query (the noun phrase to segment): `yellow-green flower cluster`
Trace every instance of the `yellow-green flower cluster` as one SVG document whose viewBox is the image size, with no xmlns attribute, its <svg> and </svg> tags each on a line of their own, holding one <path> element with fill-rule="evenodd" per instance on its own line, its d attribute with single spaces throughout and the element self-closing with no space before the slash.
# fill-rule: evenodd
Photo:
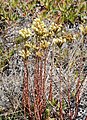
<svg viewBox="0 0 87 120">
<path fill-rule="evenodd" d="M 65 41 L 66 43 L 66 39 L 61 37 L 57 38 L 54 38 L 53 40 L 53 44 L 57 44 L 60 48 Z"/>
<path fill-rule="evenodd" d="M 44 38 L 49 37 L 53 34 L 51 32 L 47 31 L 47 33 L 45 33 L 42 37 L 42 39 L 46 39 Z"/>
<path fill-rule="evenodd" d="M 26 28 L 19 30 L 19 34 L 24 38 L 28 38 L 31 34 L 31 32 L 29 28 Z"/>
<path fill-rule="evenodd" d="M 36 49 L 36 56 L 40 58 L 43 56 L 44 56 L 44 50 L 48 48 L 50 43 L 51 42 L 47 42 L 45 39 L 43 42 L 42 40 L 39 46 L 40 47 L 35 47 L 39 49 Z"/>
<path fill-rule="evenodd" d="M 35 32 L 35 33 L 39 35 L 43 35 L 47 33 L 46 25 L 45 25 L 43 21 L 42 22 L 40 18 L 37 18 L 33 21 L 32 28 Z"/>
<path fill-rule="evenodd" d="M 28 48 L 28 49 L 32 47 L 32 44 L 31 43 L 26 41 L 25 45 L 23 46 L 27 48 Z"/>
<path fill-rule="evenodd" d="M 36 51 L 40 49 L 38 48 L 40 47 L 36 46 L 36 44 L 33 44 L 32 46 L 33 50 L 37 50 Z"/>
<path fill-rule="evenodd" d="M 68 42 L 72 42 L 73 40 L 73 35 L 70 33 L 66 33 L 64 36 L 64 37 L 67 41 Z"/>
<path fill-rule="evenodd" d="M 37 56 L 40 58 L 45 54 L 41 51 L 37 51 L 36 53 L 36 57 Z"/>
<path fill-rule="evenodd" d="M 21 50 L 23 51 L 20 51 L 20 56 L 24 58 L 25 60 L 28 56 L 29 58 L 29 55 L 31 55 L 30 51 L 28 50 L 27 49 L 25 53 L 25 50 Z"/>
<path fill-rule="evenodd" d="M 81 24 L 79 28 L 82 33 L 87 34 L 87 24 L 85 27 L 82 25 Z"/>
<path fill-rule="evenodd" d="M 53 22 L 50 26 L 49 30 L 54 32 L 62 30 L 61 29 L 62 25 L 57 25 L 57 24 Z"/>
<path fill-rule="evenodd" d="M 45 49 L 49 47 L 50 42 L 48 42 L 45 40 L 40 43 L 40 48 Z"/>
</svg>

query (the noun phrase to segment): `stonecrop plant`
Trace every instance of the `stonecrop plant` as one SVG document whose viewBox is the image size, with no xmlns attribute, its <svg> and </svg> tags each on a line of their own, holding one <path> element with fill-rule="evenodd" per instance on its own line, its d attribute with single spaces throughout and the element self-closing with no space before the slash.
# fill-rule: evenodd
<svg viewBox="0 0 87 120">
<path fill-rule="evenodd" d="M 58 46 L 60 49 L 64 42 L 65 44 L 67 40 L 67 39 L 61 36 L 57 37 L 59 36 L 57 34 L 61 31 L 62 27 L 62 25 L 57 25 L 57 24 L 53 22 L 49 27 L 48 30 L 45 24 L 41 19 L 42 18 L 37 18 L 33 21 L 32 26 L 32 31 L 28 28 L 26 28 L 19 30 L 19 34 L 21 35 L 23 39 L 27 39 L 26 40 L 24 43 L 24 45 L 21 51 L 20 50 L 20 55 L 23 59 L 24 63 L 24 78 L 23 101 L 24 113 L 26 116 L 26 108 L 29 112 L 29 118 L 32 119 L 33 119 L 33 117 L 31 107 L 32 106 L 31 99 L 28 93 L 29 91 L 29 87 L 28 78 L 30 79 L 28 75 L 28 57 L 30 56 L 35 57 L 31 60 L 35 62 L 34 69 L 34 81 L 33 79 L 34 85 L 33 89 L 34 107 L 34 116 L 36 120 L 40 120 L 43 118 L 43 114 L 46 109 L 47 104 L 46 93 L 46 85 L 45 85 L 47 73 L 47 60 L 49 56 L 48 55 L 50 52 L 49 48 L 50 46 L 52 50 L 53 48 L 52 54 L 53 56 L 51 56 L 52 62 L 54 62 L 54 55 L 53 54 L 55 46 Z M 53 73 L 52 68 L 53 70 L 53 66 L 51 63 L 50 81 L 49 95 L 48 100 L 52 102 L 53 98 L 52 95 L 52 83 L 53 79 L 52 75 Z M 60 116 L 61 120 L 63 119 L 63 115 L 62 100 L 62 96 L 60 92 Z M 30 41 L 28 41 L 28 38 L 33 35 L 31 34 L 35 34 L 35 38 Z M 61 80 L 60 83 L 60 87 L 62 83 L 62 81 Z M 55 39 L 54 37 L 55 35 Z M 61 88 L 62 90 L 62 87 Z"/>
<path fill-rule="evenodd" d="M 41 39 L 40 41 L 39 37 L 45 36 L 43 35 L 46 34 L 47 31 L 46 30 L 44 22 L 43 22 L 38 18 L 36 19 L 35 19 L 32 25 L 32 28 L 36 35 L 36 40 L 34 40 L 34 43 L 26 41 L 23 48 L 20 52 L 20 56 L 22 56 L 24 61 L 24 83 L 23 98 L 24 114 L 26 110 L 26 108 L 27 108 L 29 112 L 30 119 L 32 119 L 31 111 L 30 106 L 31 106 L 30 102 L 30 98 L 28 94 L 29 91 L 28 86 L 28 76 L 27 63 L 29 55 L 35 54 L 35 64 L 34 68 L 35 66 L 34 75 L 34 88 L 33 90 L 34 94 L 33 92 L 34 102 L 34 111 L 33 111 L 35 115 L 35 119 L 40 120 L 42 118 L 42 114 L 46 106 L 45 89 L 45 81 L 46 77 L 45 76 L 46 72 L 45 74 L 46 66 L 46 59 L 44 61 L 43 57 L 45 56 L 46 57 L 45 54 L 46 50 L 49 46 L 50 42 L 49 42 L 44 39 L 45 40 Z M 30 28 L 25 28 L 21 30 L 20 29 L 19 33 L 23 38 L 24 39 L 26 38 L 28 41 L 28 37 L 32 34 L 29 29 Z M 44 76 L 42 73 L 43 67 L 42 67 L 44 64 Z M 31 50 L 31 51 L 28 50 L 32 49 Z M 41 64 L 40 66 L 38 65 Z M 32 53 L 33 52 L 35 53 Z"/>
<path fill-rule="evenodd" d="M 71 90 L 70 85 L 71 87 L 71 82 L 68 77 L 67 84 L 68 88 L 65 89 L 67 89 L 66 94 L 68 100 L 67 105 L 64 100 L 62 91 L 63 77 L 63 72 L 62 74 L 63 69 L 62 66 L 63 62 L 68 56 L 70 54 L 65 47 L 65 51 L 62 51 L 62 48 L 63 44 L 67 44 L 67 45 L 71 46 L 74 41 L 75 37 L 75 34 L 74 37 L 71 33 L 64 31 L 61 24 L 57 25 L 57 24 L 53 22 L 48 28 L 44 22 L 41 18 L 37 18 L 33 21 L 32 25 L 31 30 L 28 28 L 26 28 L 19 30 L 19 34 L 21 35 L 24 40 L 24 45 L 22 45 L 22 50 L 20 51 L 20 55 L 23 59 L 24 63 L 24 78 L 23 87 L 24 85 L 23 92 L 23 103 L 25 119 L 26 119 L 26 110 L 28 110 L 29 115 L 29 119 L 31 119 L 31 120 L 35 118 L 37 120 L 42 120 L 43 118 L 44 113 L 49 115 L 45 116 L 47 119 L 51 119 L 50 117 L 50 113 L 47 113 L 47 111 L 51 111 L 48 106 L 49 106 L 52 105 L 54 109 L 54 106 L 53 101 L 56 102 L 53 97 L 53 92 L 52 85 L 54 80 L 53 79 L 54 69 L 58 67 L 59 67 L 59 79 L 60 77 L 59 84 L 60 88 L 59 93 L 59 100 L 57 104 L 58 104 L 58 112 L 60 113 L 56 113 L 58 118 L 59 118 L 62 120 L 63 120 L 64 113 L 63 112 L 65 108 L 70 110 L 69 111 L 67 116 L 68 116 L 70 120 L 74 119 L 78 112 L 77 110 L 79 101 L 79 94 L 80 90 L 79 89 L 81 81 L 79 80 L 78 79 L 77 86 L 76 90 L 77 88 L 76 101 L 76 105 L 75 110 L 76 111 L 72 112 L 71 107 Z M 29 80 L 27 79 L 30 79 L 29 76 L 28 70 L 29 56 L 32 56 L 32 62 L 34 62 L 34 70 L 33 89 L 33 95 L 34 103 L 31 102 L 31 99 L 29 95 Z M 51 61 L 50 78 L 50 82 L 48 100 L 46 97 L 46 83 L 45 85 L 47 78 L 47 65 L 48 67 L 47 60 L 50 59 Z M 82 34 L 86 34 L 86 25 L 85 27 L 81 25 L 80 28 L 79 28 L 82 33 Z M 67 68 L 68 70 L 72 68 L 73 64 L 70 57 L 70 59 L 68 67 L 70 68 Z M 31 108 L 31 107 L 33 103 L 34 105 L 33 112 Z M 33 33 L 35 37 L 34 38 L 32 37 Z M 29 40 L 29 38 L 31 35 L 31 40 Z M 64 106 L 68 106 L 69 107 L 64 107 Z M 34 116 L 33 118 L 33 114 L 34 112 Z M 52 51 L 49 50 L 51 49 Z M 50 56 L 48 55 L 51 54 Z M 64 57 L 65 55 L 65 59 Z"/>
<path fill-rule="evenodd" d="M 64 28 L 62 23 L 56 24 L 58 23 L 52 22 L 48 25 L 45 22 L 41 17 L 34 19 L 31 25 L 31 27 L 28 26 L 21 29 L 19 31 L 18 41 L 14 40 L 18 46 L 17 47 L 19 51 L 19 56 L 21 56 L 23 61 L 24 66 L 23 83 L 22 104 L 22 105 L 24 109 L 24 119 L 26 120 L 28 114 L 30 120 L 42 120 L 61 119 L 59 120 L 67 119 L 71 120 L 75 119 L 78 113 L 78 107 L 80 99 L 81 83 L 82 85 L 83 80 L 81 77 L 82 73 L 82 69 L 83 65 L 82 61 L 84 54 L 82 51 L 84 43 L 83 44 L 86 34 L 87 36 L 87 26 L 83 24 L 79 25 L 78 32 L 72 32 L 72 30 L 67 30 Z M 30 74 L 30 70 L 29 66 L 31 63 L 33 70 L 33 76 L 31 80 Z M 71 100 L 73 99 L 75 104 L 73 110 Z M 9 56 L 7 60 L 9 60 L 12 53 L 9 53 Z M 56 92 L 56 98 L 55 96 L 54 87 Z M 75 89 L 73 89 L 72 84 L 75 84 L 73 85 Z M 81 73 L 79 72 L 78 68 L 80 69 Z M 31 95 L 32 93 L 32 97 L 31 99 Z M 4 54 L 3 57 L 5 56 Z"/>
<path fill-rule="evenodd" d="M 19 75 L 20 81 L 23 77 L 22 101 L 22 111 L 25 120 L 29 119 L 30 120 L 72 120 L 76 119 L 79 110 L 78 110 L 82 92 L 82 86 L 85 78 L 84 69 L 86 65 L 86 61 L 87 55 L 86 51 L 87 33 L 87 15 L 86 17 L 87 9 L 87 4 L 86 0 L 24 0 L 0 0 L 0 59 L 0 76 L 4 75 L 5 72 L 7 72 L 7 79 L 9 79 L 10 74 L 16 76 L 16 69 L 21 69 L 21 78 Z M 19 61 L 23 62 L 20 67 L 14 66 L 13 67 L 15 57 L 17 60 L 17 64 L 20 64 Z M 6 120 L 10 119 L 9 112 L 5 116 Z M 12 108 L 15 113 L 17 109 Z M 11 72 L 11 64 L 12 66 L 12 70 L 14 73 Z M 14 102 L 10 102 L 13 106 Z M 0 120 L 4 118 L 0 116 Z M 20 109 L 18 105 L 18 110 Z M 21 119 L 20 117 L 16 119 Z M 19 30 L 19 26 L 21 29 Z M 21 61 L 20 56 L 22 59 Z M 19 52 L 19 57 L 18 55 Z M 17 58 L 16 56 L 17 53 Z"/>
</svg>

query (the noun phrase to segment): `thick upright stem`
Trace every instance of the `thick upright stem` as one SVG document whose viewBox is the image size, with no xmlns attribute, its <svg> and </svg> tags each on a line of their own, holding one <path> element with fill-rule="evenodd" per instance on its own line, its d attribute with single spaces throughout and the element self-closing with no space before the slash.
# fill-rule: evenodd
<svg viewBox="0 0 87 120">
<path fill-rule="evenodd" d="M 50 78 L 50 84 L 49 97 L 49 101 L 52 101 L 52 72 L 53 66 L 51 65 Z"/>
<path fill-rule="evenodd" d="M 69 75 L 68 77 L 68 100 L 69 112 L 69 116 L 70 120 L 72 120 L 72 116 L 70 103 L 70 86 Z"/>
<path fill-rule="evenodd" d="M 62 82 L 61 69 L 61 63 L 60 65 L 60 120 L 63 120 L 63 114 L 62 101 Z"/>
<path fill-rule="evenodd" d="M 27 61 L 28 60 L 24 59 L 24 75 L 23 88 L 23 105 L 25 110 L 26 107 L 29 113 L 29 117 L 31 118 L 31 114 L 30 105 L 30 99 L 29 94 L 29 90 L 28 86 L 29 88 L 28 83 L 28 72 L 27 65 Z M 24 112 L 25 112 L 26 111 L 24 111 Z"/>
<path fill-rule="evenodd" d="M 77 87 L 76 90 L 78 91 L 76 97 L 76 107 L 75 111 L 74 118 L 77 116 L 78 112 L 78 107 L 80 99 L 80 87 L 79 89 L 80 83 L 80 78 L 79 78 L 77 83 Z"/>
<path fill-rule="evenodd" d="M 36 57 L 36 62 L 35 60 L 36 64 L 35 62 L 34 75 L 34 108 L 35 116 L 36 120 L 41 120 L 41 114 L 39 105 L 41 100 L 40 97 L 41 99 L 40 95 L 41 97 L 40 92 L 40 83 L 41 85 L 40 81 L 40 77 L 39 73 L 40 75 L 39 70 L 39 59 L 40 58 Z"/>
</svg>

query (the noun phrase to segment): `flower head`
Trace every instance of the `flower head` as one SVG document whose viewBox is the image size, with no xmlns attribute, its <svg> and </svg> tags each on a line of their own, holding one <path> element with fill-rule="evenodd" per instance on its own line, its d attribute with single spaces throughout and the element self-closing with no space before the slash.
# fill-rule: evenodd
<svg viewBox="0 0 87 120">
<path fill-rule="evenodd" d="M 72 42 L 73 40 L 73 35 L 70 33 L 66 33 L 64 36 L 67 41 L 68 42 Z"/>
<path fill-rule="evenodd" d="M 24 46 L 27 48 L 31 48 L 32 46 L 33 45 L 29 42 L 26 42 Z"/>
<path fill-rule="evenodd" d="M 84 33 L 85 29 L 83 25 L 79 25 L 81 26 L 79 28 L 82 33 Z"/>
<path fill-rule="evenodd" d="M 60 48 L 65 41 L 66 43 L 66 39 L 61 37 L 59 38 L 54 38 L 53 40 L 53 44 L 57 44 Z"/>
<path fill-rule="evenodd" d="M 43 52 L 37 51 L 36 53 L 36 57 L 37 55 L 40 59 L 43 55 Z"/>
<path fill-rule="evenodd" d="M 45 40 L 40 43 L 40 48 L 44 49 L 48 48 L 48 47 L 50 43 L 51 42 L 48 42 Z"/>
<path fill-rule="evenodd" d="M 87 34 L 87 24 L 85 27 L 85 31 Z"/>
<path fill-rule="evenodd" d="M 49 30 L 54 32 L 62 30 L 61 29 L 62 25 L 57 25 L 57 24 L 53 22 L 50 26 Z"/>
<path fill-rule="evenodd" d="M 86 26 L 80 25 L 79 30 L 80 28 L 80 30 L 83 34 L 87 34 L 87 24 Z"/>
<path fill-rule="evenodd" d="M 20 51 L 20 56 L 24 58 L 24 59 L 28 57 L 30 55 L 31 55 L 30 51 L 28 49 L 25 53 L 25 50 L 21 50 L 23 51 Z"/>
<path fill-rule="evenodd" d="M 46 25 L 45 25 L 43 21 L 42 22 L 40 18 L 36 18 L 33 22 L 32 28 L 35 32 L 35 33 L 39 35 L 43 35 L 47 33 Z"/>
<path fill-rule="evenodd" d="M 31 34 L 31 32 L 29 28 L 26 28 L 19 30 L 19 34 L 24 38 L 28 38 Z"/>
</svg>

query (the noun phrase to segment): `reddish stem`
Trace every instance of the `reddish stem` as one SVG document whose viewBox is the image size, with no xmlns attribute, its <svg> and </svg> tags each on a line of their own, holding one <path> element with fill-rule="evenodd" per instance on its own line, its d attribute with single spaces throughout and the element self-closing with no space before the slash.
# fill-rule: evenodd
<svg viewBox="0 0 87 120">
<path fill-rule="evenodd" d="M 72 115 L 70 103 L 70 82 L 68 77 L 68 100 L 69 112 L 69 116 L 70 120 L 72 120 Z"/>
<path fill-rule="evenodd" d="M 27 107 L 29 114 L 30 119 L 31 118 L 31 114 L 30 105 L 30 101 L 29 92 L 28 79 L 28 72 L 27 65 L 27 61 L 28 60 L 24 59 L 24 75 L 23 88 L 24 86 L 23 91 L 23 100 L 24 112 L 25 114 L 25 110 Z"/>
</svg>

